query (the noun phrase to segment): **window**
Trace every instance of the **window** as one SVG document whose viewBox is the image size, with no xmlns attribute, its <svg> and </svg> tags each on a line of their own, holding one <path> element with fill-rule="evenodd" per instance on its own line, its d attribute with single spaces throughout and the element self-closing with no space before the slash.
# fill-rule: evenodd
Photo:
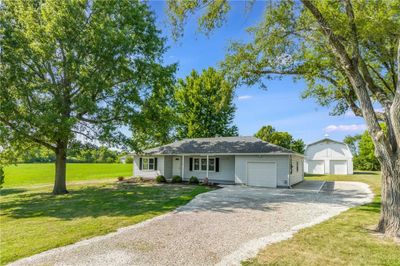
<svg viewBox="0 0 400 266">
<path fill-rule="evenodd" d="M 192 168 L 196 171 L 199 171 L 200 169 L 200 159 L 199 158 L 195 158 L 193 159 L 194 163 L 194 167 Z"/>
<path fill-rule="evenodd" d="M 154 170 L 155 163 L 155 159 L 153 158 L 143 158 L 142 161 L 142 170 Z"/>
<path fill-rule="evenodd" d="M 289 169 L 290 167 L 289 171 L 291 175 L 293 172 L 294 164 L 293 166 L 292 158 L 290 158 L 289 163 Z"/>
<path fill-rule="evenodd" d="M 209 158 L 209 171 L 215 171 L 215 158 Z"/>
<path fill-rule="evenodd" d="M 299 172 L 299 163 L 300 162 L 296 161 L 296 172 Z"/>
<path fill-rule="evenodd" d="M 207 159 L 205 158 L 193 158 L 193 171 L 207 171 Z M 209 158 L 208 169 L 210 171 L 215 171 L 215 158 Z"/>
<path fill-rule="evenodd" d="M 207 159 L 206 158 L 202 158 L 201 161 L 201 169 L 202 171 L 206 171 L 207 169 Z"/>
</svg>

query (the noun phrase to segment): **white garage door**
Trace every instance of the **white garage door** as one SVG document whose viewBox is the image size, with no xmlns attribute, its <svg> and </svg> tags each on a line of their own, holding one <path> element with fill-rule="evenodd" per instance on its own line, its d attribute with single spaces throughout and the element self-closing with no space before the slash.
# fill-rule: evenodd
<svg viewBox="0 0 400 266">
<path fill-rule="evenodd" d="M 324 168 L 324 161 L 322 160 L 311 160 L 309 161 L 308 162 L 308 172 L 311 174 L 323 174 L 325 173 Z"/>
<path fill-rule="evenodd" d="M 248 184 L 249 186 L 270 187 L 276 187 L 277 185 L 277 176 L 276 163 L 272 162 L 248 162 L 247 165 L 247 172 Z"/>
<path fill-rule="evenodd" d="M 347 161 L 345 160 L 331 160 L 330 163 L 330 173 L 333 174 L 339 174 L 346 175 L 347 173 Z"/>
</svg>

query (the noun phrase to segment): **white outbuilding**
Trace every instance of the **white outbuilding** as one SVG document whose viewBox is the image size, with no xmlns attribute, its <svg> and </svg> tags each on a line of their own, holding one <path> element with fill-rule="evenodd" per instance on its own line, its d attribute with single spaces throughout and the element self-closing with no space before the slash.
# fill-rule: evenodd
<svg viewBox="0 0 400 266">
<path fill-rule="evenodd" d="M 353 174 L 353 164 L 352 160 L 353 156 L 349 148 L 345 143 L 333 140 L 328 138 L 324 138 L 324 139 L 314 142 L 308 145 L 305 150 L 304 171 L 310 174 L 333 174 L 342 175 Z"/>
</svg>

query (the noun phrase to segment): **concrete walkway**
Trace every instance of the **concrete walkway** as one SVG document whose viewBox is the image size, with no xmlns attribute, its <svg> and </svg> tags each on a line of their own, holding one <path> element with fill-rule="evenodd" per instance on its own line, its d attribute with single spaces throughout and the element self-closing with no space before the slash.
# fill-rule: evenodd
<svg viewBox="0 0 400 266">
<path fill-rule="evenodd" d="M 47 251 L 37 255 L 14 262 L 12 265 L 168 265 L 238 265 L 241 260 L 255 256 L 260 249 L 269 244 L 289 238 L 300 229 L 323 221 L 353 206 L 366 203 L 372 201 L 372 194 L 367 185 L 355 182 L 335 182 L 333 191 L 326 192 L 322 190 L 318 193 L 315 189 L 275 189 L 255 188 L 236 186 L 227 186 L 221 189 L 199 195 L 188 204 L 171 213 L 152 219 L 142 223 L 121 229 L 114 233 L 82 241 L 72 245 Z"/>
</svg>

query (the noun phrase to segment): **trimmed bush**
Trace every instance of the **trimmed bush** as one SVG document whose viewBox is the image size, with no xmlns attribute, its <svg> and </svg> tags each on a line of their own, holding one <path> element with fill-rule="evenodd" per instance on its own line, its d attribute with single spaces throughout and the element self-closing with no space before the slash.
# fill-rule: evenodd
<svg viewBox="0 0 400 266">
<path fill-rule="evenodd" d="M 166 182 L 166 178 L 162 175 L 158 175 L 156 178 L 156 182 L 159 183 L 165 183 Z"/>
<path fill-rule="evenodd" d="M 181 183 L 182 181 L 182 177 L 178 176 L 180 175 L 175 175 L 174 177 L 173 175 L 171 182 L 174 183 Z"/>
<path fill-rule="evenodd" d="M 196 176 L 192 176 L 191 178 L 190 176 L 189 183 L 194 184 L 198 184 L 199 182 L 198 178 Z"/>
</svg>

